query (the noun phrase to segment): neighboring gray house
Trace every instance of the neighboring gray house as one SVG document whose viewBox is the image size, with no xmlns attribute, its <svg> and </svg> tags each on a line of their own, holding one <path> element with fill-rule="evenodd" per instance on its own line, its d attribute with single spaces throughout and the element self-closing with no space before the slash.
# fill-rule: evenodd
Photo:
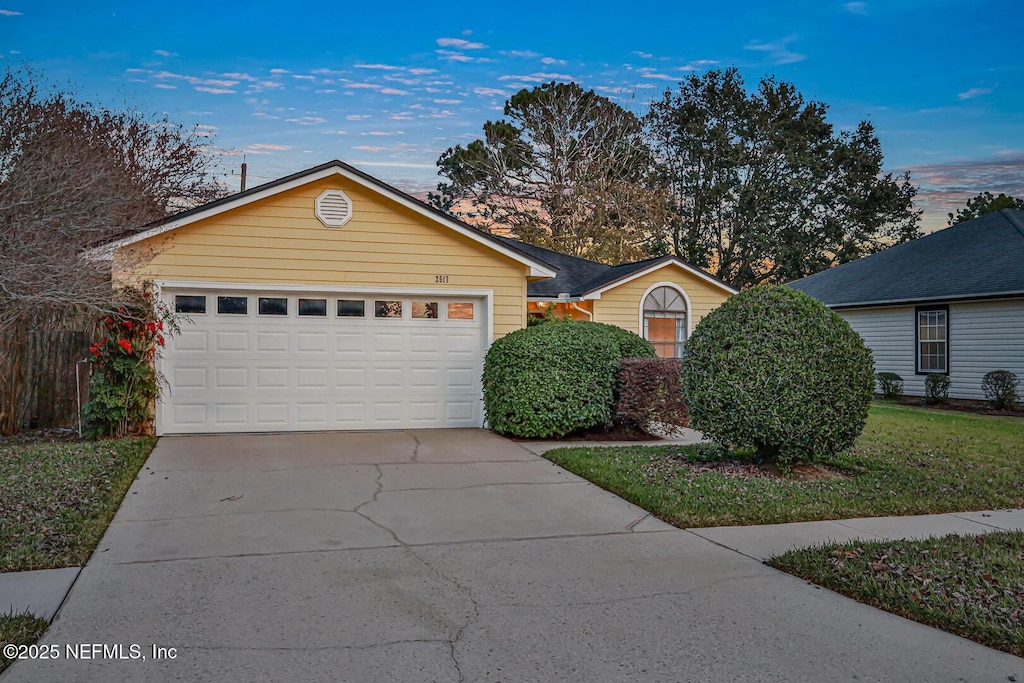
<svg viewBox="0 0 1024 683">
<path fill-rule="evenodd" d="M 790 283 L 792 287 L 815 297 L 842 315 L 873 351 L 876 372 L 894 372 L 903 377 L 905 394 L 923 396 L 925 375 L 935 371 L 950 376 L 950 398 L 985 399 L 981 386 L 983 376 L 991 370 L 1010 370 L 1024 382 L 1024 210 L 1002 210 L 935 232 L 919 239 Z"/>
</svg>

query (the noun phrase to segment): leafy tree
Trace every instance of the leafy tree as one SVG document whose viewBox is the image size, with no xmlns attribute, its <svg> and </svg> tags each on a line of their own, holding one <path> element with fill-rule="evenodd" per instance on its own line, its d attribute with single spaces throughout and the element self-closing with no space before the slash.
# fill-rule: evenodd
<svg viewBox="0 0 1024 683">
<path fill-rule="evenodd" d="M 1018 198 L 1001 193 L 997 196 L 993 196 L 990 192 L 986 191 L 968 200 L 965 208 L 957 210 L 956 215 L 948 213 L 949 226 L 976 218 L 985 214 L 1004 209 L 1024 210 L 1024 199 Z"/>
<path fill-rule="evenodd" d="M 505 119 L 483 124 L 483 138 L 446 150 L 436 163 L 446 179 L 429 198 L 433 205 L 488 231 L 504 228 L 523 241 L 571 254 L 613 262 L 648 256 L 651 239 L 658 232 L 664 209 L 663 193 L 650 184 L 652 161 L 640 119 L 619 105 L 576 84 L 552 82 L 516 93 L 504 106 Z M 457 208 L 469 204 L 472 209 Z"/>
<path fill-rule="evenodd" d="M 36 326 L 81 328 L 83 318 L 115 311 L 129 302 L 111 287 L 109 262 L 84 256 L 91 245 L 179 210 L 220 196 L 224 190 L 211 178 L 215 160 L 208 151 L 209 140 L 165 118 L 148 117 L 136 111 L 114 111 L 76 100 L 73 95 L 47 86 L 34 71 L 8 69 L 0 78 L 0 432 L 11 432 L 23 421 L 25 365 L 34 361 L 26 355 L 28 334 Z"/>
<path fill-rule="evenodd" d="M 666 91 L 662 99 L 653 103 L 645 121 L 672 202 L 666 238 L 677 255 L 740 287 L 763 282 L 792 280 L 918 237 L 919 213 L 912 204 L 917 191 L 907 175 L 882 174 L 883 155 L 872 125 L 864 120 L 852 130 L 835 133 L 823 103 L 807 102 L 792 84 L 765 77 L 754 92 L 748 92 L 736 68 L 687 77 L 676 92 Z"/>
</svg>

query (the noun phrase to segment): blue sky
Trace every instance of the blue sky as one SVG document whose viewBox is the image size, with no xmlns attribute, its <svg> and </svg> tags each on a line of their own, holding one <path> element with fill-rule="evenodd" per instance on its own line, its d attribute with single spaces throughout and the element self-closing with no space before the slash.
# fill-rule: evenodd
<svg viewBox="0 0 1024 683">
<path fill-rule="evenodd" d="M 639 112 L 687 73 L 736 65 L 751 87 L 765 74 L 793 82 L 807 98 L 826 102 L 836 127 L 851 127 L 864 117 L 875 123 L 890 171 L 909 170 L 921 188 L 927 228 L 944 226 L 946 214 L 983 189 L 1024 196 L 1024 57 L 1019 44 L 1024 7 L 1015 2 L 916 0 L 697 3 L 629 2 L 401 3 L 310 2 L 294 4 L 258 0 L 242 3 L 61 2 L 0 0 L 0 53 L 13 64 L 30 63 L 56 83 L 74 82 L 81 97 L 111 107 L 135 107 L 203 127 L 216 147 L 234 155 L 226 163 L 237 168 L 244 152 L 253 182 L 263 182 L 337 157 L 411 192 L 423 192 L 437 184 L 434 162 L 447 147 L 475 139 L 484 121 L 500 117 L 505 98 L 519 89 L 553 79 L 574 80 Z"/>
</svg>

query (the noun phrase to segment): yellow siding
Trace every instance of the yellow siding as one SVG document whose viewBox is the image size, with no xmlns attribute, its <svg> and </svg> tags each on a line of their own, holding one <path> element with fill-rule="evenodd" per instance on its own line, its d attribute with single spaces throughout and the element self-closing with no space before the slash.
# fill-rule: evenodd
<svg viewBox="0 0 1024 683">
<path fill-rule="evenodd" d="M 119 250 L 116 256 L 120 279 L 310 284 L 453 289 L 485 289 L 494 291 L 494 333 L 496 338 L 525 325 L 528 268 L 349 180 L 338 177 L 321 180 L 209 218 Z M 342 228 L 325 228 L 314 215 L 314 200 L 324 189 L 342 188 L 353 202 L 353 218 Z M 437 284 L 434 277 L 448 276 L 447 284 Z"/>
<path fill-rule="evenodd" d="M 729 295 L 726 291 L 709 283 L 674 264 L 670 264 L 648 274 L 602 293 L 601 299 L 594 300 L 595 321 L 613 324 L 642 335 L 640 327 L 640 314 L 641 298 L 649 287 L 661 282 L 671 282 L 682 288 L 688 296 L 693 309 L 691 313 L 691 331 L 705 315 L 725 301 Z"/>
</svg>

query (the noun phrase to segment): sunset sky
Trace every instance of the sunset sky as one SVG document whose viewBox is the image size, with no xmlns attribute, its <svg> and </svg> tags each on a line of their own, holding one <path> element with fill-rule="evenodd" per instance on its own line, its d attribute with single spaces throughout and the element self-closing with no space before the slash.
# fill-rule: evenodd
<svg viewBox="0 0 1024 683">
<path fill-rule="evenodd" d="M 1024 196 L 1024 59 L 1019 40 L 1024 7 L 1016 2 L 919 0 L 696 3 L 456 2 L 438 3 L 262 2 L 231 3 L 67 2 L 0 0 L 0 54 L 12 65 L 31 64 L 60 85 L 72 81 L 81 97 L 109 107 L 135 107 L 201 126 L 216 147 L 236 155 L 226 165 L 237 168 L 245 152 L 253 185 L 338 157 L 409 192 L 431 190 L 437 182 L 434 162 L 447 147 L 475 139 L 485 120 L 499 118 L 504 100 L 517 90 L 551 80 L 574 80 L 643 114 L 648 103 L 689 73 L 737 65 L 750 87 L 766 74 L 793 82 L 806 97 L 830 105 L 830 120 L 840 129 L 866 118 L 875 123 L 890 171 L 909 170 L 920 189 L 926 229 L 944 226 L 948 213 L 982 190 Z"/>
</svg>

